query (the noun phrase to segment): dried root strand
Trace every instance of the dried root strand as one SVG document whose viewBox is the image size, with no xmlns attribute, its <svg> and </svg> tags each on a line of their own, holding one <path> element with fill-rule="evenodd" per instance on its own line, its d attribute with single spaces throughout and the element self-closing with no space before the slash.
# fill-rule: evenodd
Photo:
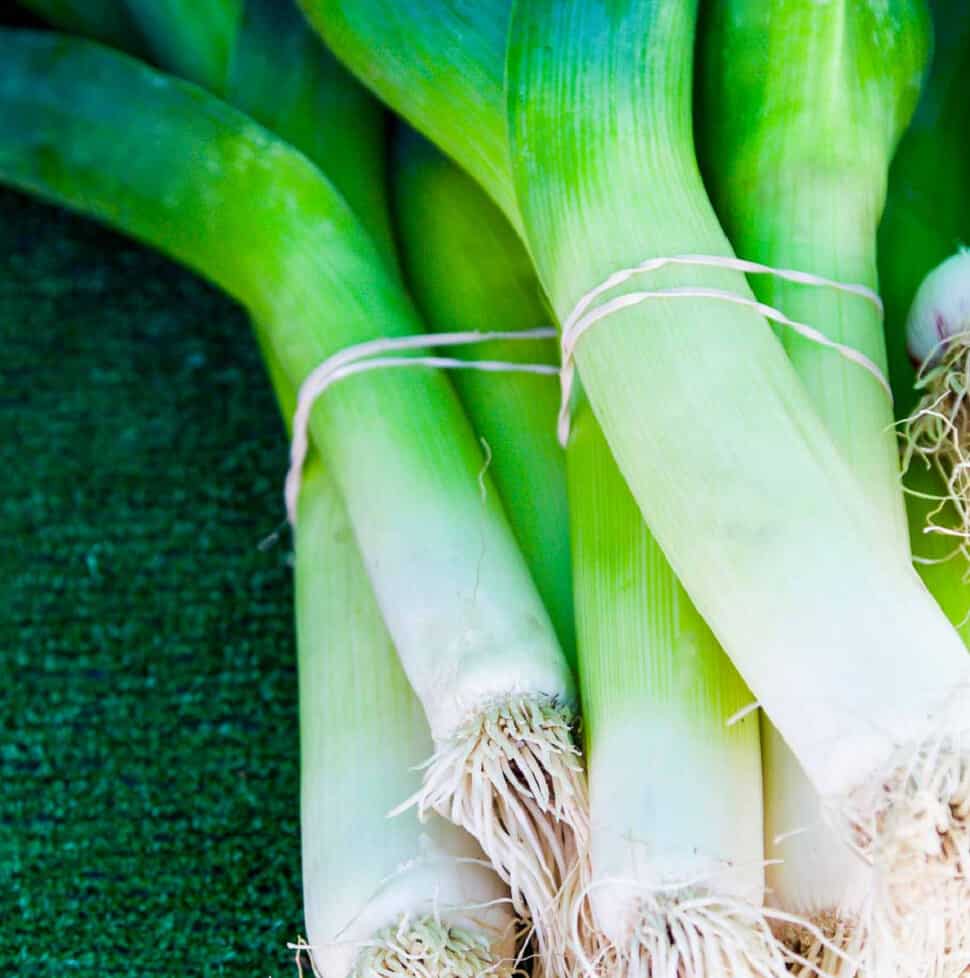
<svg viewBox="0 0 970 978">
<path fill-rule="evenodd" d="M 907 469 L 914 459 L 920 459 L 940 475 L 946 490 L 928 517 L 927 530 L 955 537 L 959 548 L 970 559 L 970 334 L 961 334 L 950 341 L 942 358 L 921 369 L 917 377 L 916 389 L 922 393 L 913 414 L 904 422 L 901 429 L 903 468 Z M 941 521 L 941 516 L 951 506 L 957 517 L 955 526 L 949 520 Z"/>
<path fill-rule="evenodd" d="M 787 949 L 792 961 L 790 969 L 793 978 L 817 978 L 820 974 L 832 978 L 861 978 L 860 963 L 865 952 L 863 929 L 857 919 L 848 917 L 836 910 L 829 910 L 813 916 L 809 927 L 787 922 L 776 928 L 777 935 Z"/>
<path fill-rule="evenodd" d="M 509 884 L 516 913 L 531 921 L 539 964 L 549 975 L 562 971 L 564 940 L 560 924 L 559 897 L 563 885 L 577 873 L 585 879 L 589 829 L 588 801 L 584 771 L 574 740 L 574 718 L 571 710 L 553 700 L 522 696 L 494 705 L 477 716 L 446 743 L 440 744 L 426 768 L 422 790 L 407 804 L 416 804 L 422 817 L 434 811 L 473 834 L 502 879 Z"/>
</svg>

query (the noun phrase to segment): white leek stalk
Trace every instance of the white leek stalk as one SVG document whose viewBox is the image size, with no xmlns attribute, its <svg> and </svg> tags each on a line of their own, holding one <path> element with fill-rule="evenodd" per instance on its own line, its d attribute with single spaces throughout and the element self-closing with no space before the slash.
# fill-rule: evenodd
<svg viewBox="0 0 970 978">
<path fill-rule="evenodd" d="M 587 893 L 573 891 L 567 919 L 589 973 L 662 978 L 701 978 L 722 972 L 737 977 L 786 975 L 785 960 L 760 910 L 764 888 L 760 754 L 756 711 L 730 722 L 752 705 L 752 696 L 675 577 L 622 480 L 591 410 L 583 403 L 575 415 L 568 453 L 571 519 L 575 571 L 581 695 L 590 786 L 591 878 Z"/>
<path fill-rule="evenodd" d="M 328 978 L 385 978 L 392 975 L 443 978 L 511 974 L 516 937 L 510 897 L 472 837 L 435 814 L 422 825 L 413 811 L 388 819 L 389 808 L 420 787 L 418 767 L 433 747 L 425 718 L 401 668 L 377 607 L 343 504 L 318 459 L 312 459 L 304 475 L 295 540 L 296 619 L 299 660 L 301 768 L 301 820 L 304 898 L 308 945 L 315 973 Z"/>
</svg>

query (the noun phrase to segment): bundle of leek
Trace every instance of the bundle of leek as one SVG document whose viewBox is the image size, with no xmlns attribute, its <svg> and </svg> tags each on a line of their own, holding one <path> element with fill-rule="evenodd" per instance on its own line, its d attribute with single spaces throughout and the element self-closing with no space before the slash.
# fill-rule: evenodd
<svg viewBox="0 0 970 978">
<path fill-rule="evenodd" d="M 472 830 L 536 929 L 542 967 L 644 974 L 781 974 L 787 958 L 806 971 L 946 974 L 964 969 L 970 943 L 961 920 L 970 850 L 970 666 L 962 642 L 911 567 L 882 377 L 886 361 L 875 295 L 875 227 L 884 199 L 887 162 L 913 106 L 928 44 L 923 0 L 813 5 L 728 0 L 705 24 L 709 177 L 732 243 L 721 229 L 697 169 L 691 122 L 697 0 L 484 0 L 302 0 L 311 19 L 350 68 L 481 182 L 527 245 L 525 252 L 481 201 L 462 239 L 430 236 L 428 152 L 412 142 L 400 151 L 398 209 L 409 277 L 437 330 L 500 318 L 502 329 L 535 324 L 540 305 L 504 283 L 532 266 L 562 327 L 563 377 L 579 366 L 567 460 L 580 676 L 591 770 L 592 826 L 570 729 L 575 710 L 570 676 L 539 592 L 568 644 L 571 628 L 561 525 L 528 518 L 547 477 L 561 492 L 561 472 L 540 429 L 550 405 L 544 394 L 524 421 L 469 378 L 459 382 L 465 407 L 488 445 L 502 449 L 491 474 L 447 382 L 433 373 L 387 370 L 329 390 L 311 415 L 315 445 L 333 472 L 390 634 L 430 721 L 437 750 L 419 794 L 422 813 L 434 809 Z M 393 261 L 381 190 L 365 192 L 339 146 L 333 185 L 301 156 L 214 100 L 87 46 L 8 36 L 0 41 L 11 75 L 0 80 L 0 176 L 115 222 L 203 271 L 250 307 L 273 369 L 294 390 L 329 353 L 368 338 L 420 331 Z M 284 131 L 268 89 L 281 55 L 264 39 L 276 22 L 269 0 L 207 0 L 196 17 L 178 0 L 126 2 L 141 39 L 160 61 Z M 808 919 L 762 910 L 763 864 L 757 723 L 727 721 L 751 700 L 745 680 L 775 727 L 765 727 L 769 833 L 827 819 L 828 826 L 781 848 L 786 865 L 772 868 L 773 902 Z M 454 321 L 457 252 L 470 241 L 501 272 Z M 757 277 L 757 301 L 731 243 L 748 259 L 800 270 L 803 284 Z M 308 110 L 288 135 L 327 171 L 333 143 L 313 143 Z M 812 342 L 771 329 L 768 319 L 815 326 Z M 630 777 L 630 753 L 650 753 L 650 771 Z M 765 915 L 785 922 L 786 952 L 769 933 Z M 698 803 L 696 785 L 719 794 L 717 813 Z M 467 185 L 446 206 L 475 200 Z M 306 37 L 292 17 L 285 36 Z"/>
<path fill-rule="evenodd" d="M 654 273 L 644 294 L 596 293 L 591 319 L 611 298 L 610 319 L 585 333 L 574 352 L 585 391 L 641 511 L 692 597 L 866 864 L 865 890 L 876 899 L 877 880 L 902 898 L 896 909 L 917 912 L 906 892 L 906 880 L 959 876 L 969 828 L 960 806 L 967 764 L 967 694 L 970 665 L 955 634 L 915 574 L 840 451 L 738 271 L 727 268 L 669 266 Z M 303 0 L 315 23 L 348 66 L 415 125 L 471 170 L 508 212 L 514 170 L 515 222 L 523 229 L 546 291 L 563 322 L 616 270 L 678 255 L 732 256 L 697 174 L 691 129 L 691 90 L 696 4 L 690 0 L 661 3 L 529 2 L 510 10 L 504 2 L 468 6 L 443 0 L 415 0 L 387 11 L 384 4 L 354 0 Z M 948 815 L 941 842 L 924 802 Z M 849 20 L 851 3 L 835 3 L 832 23 Z M 501 40 L 507 26 L 509 48 L 504 70 Z M 882 437 L 871 455 L 888 457 Z M 923 17 L 917 5 L 908 15 L 911 25 Z M 880 135 L 882 162 L 891 137 Z M 907 114 L 894 108 L 894 130 Z"/>
</svg>

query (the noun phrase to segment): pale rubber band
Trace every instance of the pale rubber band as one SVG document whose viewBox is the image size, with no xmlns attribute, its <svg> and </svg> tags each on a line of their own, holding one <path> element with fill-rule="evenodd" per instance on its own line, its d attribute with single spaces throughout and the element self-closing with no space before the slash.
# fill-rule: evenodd
<svg viewBox="0 0 970 978">
<path fill-rule="evenodd" d="M 300 387 L 296 409 L 294 413 L 289 466 L 285 483 L 286 510 L 290 524 L 295 526 L 302 471 L 309 446 L 308 430 L 310 413 L 317 399 L 336 381 L 371 370 L 404 367 L 416 367 L 477 370 L 488 372 L 518 372 L 546 375 L 558 375 L 559 369 L 556 365 L 482 360 L 465 360 L 438 356 L 388 357 L 379 354 L 429 347 L 469 345 L 496 340 L 532 340 L 553 338 L 558 334 L 553 327 L 539 327 L 527 330 L 484 332 L 462 332 L 375 339 L 345 348 L 324 361 L 309 374 Z"/>
<path fill-rule="evenodd" d="M 796 270 L 779 269 L 735 257 L 702 255 L 682 255 L 649 259 L 635 266 L 617 271 L 581 297 L 563 324 L 561 339 L 561 401 L 557 424 L 557 433 L 561 445 L 565 446 L 569 437 L 571 401 L 575 375 L 574 353 L 577 343 L 591 326 L 612 314 L 650 299 L 685 298 L 711 298 L 744 306 L 818 344 L 834 350 L 871 373 L 891 400 L 891 388 L 883 372 L 873 361 L 858 350 L 832 340 L 812 326 L 792 320 L 779 310 L 751 298 L 730 291 L 699 287 L 686 287 L 625 293 L 590 310 L 596 299 L 635 275 L 654 271 L 670 265 L 716 267 L 752 274 L 767 274 L 799 284 L 829 288 L 866 299 L 883 315 L 883 303 L 878 294 L 866 285 L 844 283 Z"/>
</svg>

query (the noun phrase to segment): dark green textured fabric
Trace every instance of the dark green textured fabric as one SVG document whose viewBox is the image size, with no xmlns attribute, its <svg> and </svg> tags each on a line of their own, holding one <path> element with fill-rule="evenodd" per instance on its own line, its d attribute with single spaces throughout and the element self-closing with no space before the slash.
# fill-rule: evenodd
<svg viewBox="0 0 970 978">
<path fill-rule="evenodd" d="M 83 220 L 7 191 L 0 196 L 0 717 L 0 976 L 288 976 L 296 973 L 287 943 L 301 932 L 298 803 L 298 742 L 288 534 L 261 548 L 282 519 L 283 432 L 246 318 L 227 300 L 169 262 Z"/>
</svg>

